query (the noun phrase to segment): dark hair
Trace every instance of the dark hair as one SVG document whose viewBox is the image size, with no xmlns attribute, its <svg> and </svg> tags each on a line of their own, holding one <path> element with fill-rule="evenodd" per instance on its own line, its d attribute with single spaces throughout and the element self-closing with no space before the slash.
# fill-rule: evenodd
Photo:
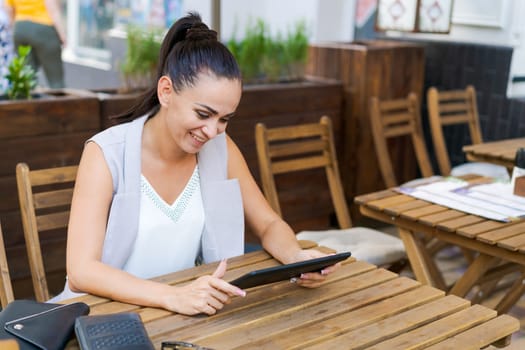
<svg viewBox="0 0 525 350">
<path fill-rule="evenodd" d="M 172 81 L 174 89 L 177 92 L 194 85 L 199 74 L 205 72 L 211 73 L 218 77 L 241 81 L 241 73 L 235 58 L 225 45 L 218 41 L 216 32 L 203 23 L 199 14 L 191 11 L 187 16 L 180 18 L 171 27 L 164 38 L 161 46 L 155 84 L 149 90 L 139 97 L 138 101 L 126 112 L 113 118 L 119 123 L 133 120 L 147 113 L 154 113 L 158 110 L 160 105 L 157 94 L 157 81 L 164 75 L 168 75 Z"/>
</svg>

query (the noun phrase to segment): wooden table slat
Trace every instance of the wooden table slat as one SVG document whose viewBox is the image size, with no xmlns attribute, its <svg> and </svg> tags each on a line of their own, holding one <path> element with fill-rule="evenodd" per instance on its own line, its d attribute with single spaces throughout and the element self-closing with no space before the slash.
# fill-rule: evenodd
<svg viewBox="0 0 525 350">
<path fill-rule="evenodd" d="M 464 227 L 470 227 L 474 224 L 477 224 L 484 221 L 484 219 L 478 216 L 472 215 L 465 215 L 460 217 L 449 220 L 444 221 L 438 224 L 437 227 L 446 231 L 453 232 L 460 229 Z"/>
<path fill-rule="evenodd" d="M 517 138 L 515 139 L 508 139 L 463 146 L 463 150 L 465 153 L 467 159 L 471 161 L 476 161 L 487 162 L 504 166 L 510 171 L 511 171 L 514 165 L 516 150 L 520 147 L 525 147 L 525 138 Z"/>
<path fill-rule="evenodd" d="M 443 211 L 435 214 L 429 215 L 419 218 L 419 221 L 423 223 L 427 224 L 431 226 L 435 226 L 440 223 L 447 220 L 460 218 L 465 216 L 465 213 L 455 210 L 446 210 L 448 211 Z"/>
<path fill-rule="evenodd" d="M 409 202 L 414 201 L 414 197 L 409 196 L 400 194 L 402 195 L 397 195 L 388 197 L 386 198 L 375 200 L 368 202 L 368 206 L 381 210 L 386 207 L 388 206 L 397 205 Z"/>
<path fill-rule="evenodd" d="M 399 194 L 397 192 L 390 190 L 384 190 L 382 191 L 374 192 L 374 193 L 356 196 L 353 201 L 357 204 L 359 204 L 367 202 L 374 200 L 385 198 Z"/>
<path fill-rule="evenodd" d="M 415 329 L 422 327 L 432 321 L 452 315 L 468 308 L 471 305 L 463 299 L 455 296 L 448 296 L 441 300 L 433 301 L 396 315 L 380 320 L 369 325 L 340 335 L 325 342 L 315 345 L 310 349 L 325 349 L 336 348 L 341 344 L 345 344 L 345 348 L 350 349 L 369 349 L 390 339 L 394 339 L 398 336 Z M 396 346 L 387 349 L 400 349 L 403 347 Z"/>
<path fill-rule="evenodd" d="M 485 323 L 467 330 L 455 336 L 425 349 L 426 350 L 455 350 L 459 349 L 464 350 L 471 350 L 483 348 L 483 344 L 494 343 L 502 340 L 504 346 L 509 342 L 508 334 L 520 330 L 520 324 L 518 320 L 505 314 L 492 319 Z"/>
<path fill-rule="evenodd" d="M 392 215 L 400 215 L 400 213 L 410 210 L 411 210 L 424 207 L 431 205 L 430 203 L 420 200 L 415 199 L 415 200 L 408 202 L 403 203 L 395 206 L 384 208 L 385 213 Z"/>
<path fill-rule="evenodd" d="M 525 246 L 525 235 L 518 235 L 499 241 L 498 241 L 497 245 L 513 251 L 517 251 L 524 248 Z"/>
<path fill-rule="evenodd" d="M 467 309 L 462 310 L 446 317 L 440 319 L 432 324 L 420 327 L 412 331 L 406 332 L 394 338 L 368 348 L 370 350 L 389 349 L 419 349 L 434 344 L 447 338 L 455 335 L 489 320 L 496 317 L 496 311 L 477 305 L 475 305 Z"/>
<path fill-rule="evenodd" d="M 472 238 L 478 235 L 488 231 L 501 228 L 510 224 L 496 221 L 489 221 L 485 220 L 485 221 L 467 227 L 463 227 L 457 230 L 457 233 L 466 237 Z"/>
<path fill-rule="evenodd" d="M 445 207 L 439 205 L 433 204 L 428 206 L 416 209 L 406 211 L 406 212 L 401 213 L 400 217 L 408 218 L 416 220 L 420 218 L 421 217 L 449 210 Z"/>
<path fill-rule="evenodd" d="M 477 236 L 478 240 L 491 244 L 495 244 L 499 241 L 513 236 L 522 233 L 525 229 L 525 222 L 518 222 L 520 223 L 509 224 L 502 228 L 487 232 L 484 233 Z"/>
</svg>

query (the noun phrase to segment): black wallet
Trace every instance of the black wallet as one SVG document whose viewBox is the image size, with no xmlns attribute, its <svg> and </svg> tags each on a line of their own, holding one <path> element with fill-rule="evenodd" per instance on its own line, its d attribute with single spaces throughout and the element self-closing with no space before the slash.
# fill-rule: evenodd
<svg viewBox="0 0 525 350">
<path fill-rule="evenodd" d="M 68 341 L 72 338 L 75 321 L 78 316 L 87 315 L 89 312 L 89 307 L 86 303 L 59 304 L 43 303 L 30 300 L 15 300 L 8 304 L 0 313 L 0 339 L 15 339 L 18 343 L 20 350 L 33 350 L 38 349 L 55 350 L 64 349 Z"/>
<path fill-rule="evenodd" d="M 111 350 L 155 350 L 149 338 L 142 322 L 138 314 L 134 313 L 118 313 L 116 314 L 86 316 L 78 317 L 75 322 L 75 331 L 81 350 Z"/>
</svg>

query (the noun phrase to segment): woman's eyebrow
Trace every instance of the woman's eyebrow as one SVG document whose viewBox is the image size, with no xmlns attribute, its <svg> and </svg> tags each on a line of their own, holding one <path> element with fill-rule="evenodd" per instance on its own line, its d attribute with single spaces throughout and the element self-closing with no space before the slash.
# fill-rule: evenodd
<svg viewBox="0 0 525 350">
<path fill-rule="evenodd" d="M 198 103 L 196 103 L 197 105 L 206 109 L 211 113 L 215 115 L 219 114 L 217 113 L 219 112 L 209 106 L 204 104 Z"/>
<path fill-rule="evenodd" d="M 197 105 L 203 108 L 204 108 L 214 115 L 218 115 L 219 113 L 219 112 L 207 105 L 199 103 L 194 103 Z M 235 112 L 233 112 L 226 115 L 224 116 L 227 117 L 233 117 L 235 114 Z"/>
</svg>

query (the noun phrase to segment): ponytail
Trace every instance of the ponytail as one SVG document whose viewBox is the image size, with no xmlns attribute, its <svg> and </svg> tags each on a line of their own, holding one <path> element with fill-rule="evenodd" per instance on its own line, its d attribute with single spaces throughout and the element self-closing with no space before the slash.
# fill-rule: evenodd
<svg viewBox="0 0 525 350">
<path fill-rule="evenodd" d="M 172 81 L 174 90 L 178 92 L 194 85 L 200 73 L 211 73 L 220 78 L 226 78 L 232 80 L 241 80 L 241 74 L 237 63 L 231 52 L 217 39 L 217 33 L 202 22 L 200 15 L 191 11 L 187 16 L 181 18 L 173 24 L 164 37 L 160 51 L 155 85 L 146 91 L 129 110 L 112 118 L 118 123 L 130 121 L 146 114 L 155 114 L 160 108 L 157 92 L 157 81 L 164 75 L 168 75 Z"/>
</svg>

